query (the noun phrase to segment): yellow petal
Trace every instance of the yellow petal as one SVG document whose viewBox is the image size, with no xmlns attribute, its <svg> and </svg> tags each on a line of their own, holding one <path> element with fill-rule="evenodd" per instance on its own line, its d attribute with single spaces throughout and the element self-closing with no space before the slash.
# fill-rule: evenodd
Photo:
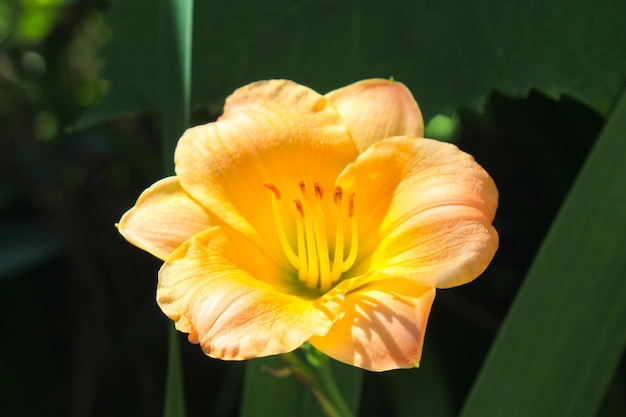
<svg viewBox="0 0 626 417">
<path fill-rule="evenodd" d="M 332 102 L 346 122 L 353 139 L 359 151 L 362 152 L 374 143 L 386 138 L 394 136 L 409 136 L 422 137 L 424 128 L 421 112 L 410 91 L 401 83 L 383 79 L 370 79 L 355 83 L 328 93 L 326 97 Z"/>
<path fill-rule="evenodd" d="M 193 200 L 189 196 L 181 187 L 177 177 L 168 177 L 157 182 L 141 194 L 134 207 L 125 213 L 117 226 L 119 231 L 129 242 L 163 260 L 167 259 L 172 252 L 183 242 L 190 237 L 211 227 L 211 220 L 203 208 Z"/>
<path fill-rule="evenodd" d="M 175 154 L 176 170 L 182 185 L 191 195 L 223 221 L 274 253 L 281 252 L 272 212 L 272 193 L 262 185 L 269 181 L 280 190 L 285 209 L 292 217 L 290 223 L 295 223 L 296 212 L 292 200 L 300 197 L 299 181 L 317 182 L 330 191 L 337 176 L 346 165 L 356 158 L 357 152 L 343 121 L 333 106 L 322 96 L 310 89 L 287 80 L 273 80 L 254 83 L 235 91 L 226 101 L 224 113 L 217 122 L 189 129 L 180 140 Z"/>
<path fill-rule="evenodd" d="M 387 139 L 372 146 L 342 173 L 338 183 L 350 192 L 355 192 L 355 211 L 359 224 L 360 264 L 355 273 L 364 273 L 368 270 L 376 270 L 392 276 L 409 277 L 426 286 L 445 288 L 469 282 L 482 273 L 494 255 L 498 245 L 498 236 L 491 224 L 495 215 L 498 194 L 492 179 L 470 156 L 453 145 L 427 139 L 397 137 Z"/>
<path fill-rule="evenodd" d="M 312 336 L 325 334 L 335 320 L 342 316 L 340 306 L 344 295 L 336 290 L 318 299 L 313 299 L 298 289 L 297 280 L 284 272 L 253 243 L 235 232 L 215 227 L 188 240 L 175 251 L 160 270 L 157 294 L 157 302 L 165 314 L 175 321 L 178 330 L 188 333 L 190 342 L 200 343 L 205 353 L 214 358 L 237 360 L 284 353 L 294 350 Z"/>
<path fill-rule="evenodd" d="M 382 371 L 401 368 L 411 368 L 419 365 L 427 321 L 435 293 L 435 289 L 422 286 L 410 280 L 386 277 L 380 274 L 375 274 L 367 278 L 344 281 L 340 286 L 349 286 L 345 301 L 345 315 L 333 325 L 327 335 L 314 337 L 309 340 L 318 350 L 339 361 L 373 371 Z"/>
</svg>

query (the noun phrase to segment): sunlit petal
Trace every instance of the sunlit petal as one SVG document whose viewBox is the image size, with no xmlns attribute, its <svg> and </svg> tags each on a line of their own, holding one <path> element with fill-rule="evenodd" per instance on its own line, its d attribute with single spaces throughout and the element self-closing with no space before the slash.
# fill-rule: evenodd
<svg viewBox="0 0 626 417">
<path fill-rule="evenodd" d="M 496 211 L 498 193 L 492 180 L 473 158 L 453 145 L 431 140 L 406 137 L 398 137 L 385 140 L 372 146 L 347 168 L 338 181 L 341 186 L 356 193 L 358 200 L 356 208 L 362 235 L 362 257 L 358 272 L 363 273 L 368 270 L 377 270 L 389 275 L 410 277 L 423 285 L 444 288 L 467 283 L 481 274 L 492 258 L 498 246 L 498 236 L 491 224 Z"/>
<path fill-rule="evenodd" d="M 188 333 L 191 342 L 200 343 L 205 353 L 211 357 L 237 360 L 288 352 L 295 349 L 314 335 L 324 335 L 335 320 L 343 315 L 340 306 L 344 297 L 339 290 L 334 290 L 317 299 L 300 292 L 293 277 L 286 274 L 253 243 L 235 232 L 227 232 L 218 226 L 188 240 L 175 251 L 160 270 L 157 300 L 159 305 L 166 315 L 175 321 L 178 330 Z"/>
<path fill-rule="evenodd" d="M 411 280 L 389 277 L 379 274 L 374 274 L 366 278 L 349 280 L 341 285 L 350 287 L 345 300 L 345 316 L 335 323 L 324 337 L 314 337 L 309 341 L 320 351 L 342 362 L 373 371 L 382 371 L 400 368 L 411 368 L 419 365 L 428 316 L 435 294 L 435 289 L 422 286 Z"/>
<path fill-rule="evenodd" d="M 394 136 L 409 136 L 422 137 L 424 128 L 421 112 L 410 91 L 402 83 L 383 79 L 370 79 L 355 83 L 328 93 L 326 96 L 338 110 L 346 122 L 349 130 L 359 151 L 362 152 L 371 145 L 383 139 Z"/>
<path fill-rule="evenodd" d="M 167 259 L 172 252 L 183 242 L 190 237 L 213 226 L 208 213 L 181 188 L 177 177 L 168 177 L 157 182 L 141 194 L 134 207 L 124 214 L 117 226 L 120 232 L 129 242 L 163 260 Z"/>
<path fill-rule="evenodd" d="M 279 251 L 275 225 L 271 216 L 272 194 L 262 185 L 267 181 L 272 182 L 283 193 L 283 201 L 291 203 L 294 198 L 298 198 L 300 181 L 317 182 L 330 190 L 337 176 L 344 166 L 356 157 L 357 152 L 343 121 L 333 106 L 321 95 L 303 86 L 283 79 L 253 83 L 236 91 L 227 99 L 223 115 L 217 122 L 189 129 L 180 140 L 175 154 L 176 170 L 182 185 L 191 195 L 225 222 L 273 252 Z M 295 210 L 290 205 L 292 215 L 295 219 Z"/>
</svg>

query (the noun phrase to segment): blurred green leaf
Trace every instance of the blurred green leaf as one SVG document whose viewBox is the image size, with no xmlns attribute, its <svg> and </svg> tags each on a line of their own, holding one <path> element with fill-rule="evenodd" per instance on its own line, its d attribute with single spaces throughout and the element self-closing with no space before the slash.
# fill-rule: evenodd
<svg viewBox="0 0 626 417">
<path fill-rule="evenodd" d="M 21 0 L 19 3 L 19 18 L 16 26 L 15 37 L 20 41 L 30 42 L 28 43 L 39 41 L 48 35 L 61 15 L 61 9 L 75 0 Z M 0 11 L 8 12 L 8 8 L 6 2 L 1 2 L 6 4 L 0 5 Z M 0 34 L 2 33 L 1 29 L 2 25 L 0 17 Z"/>
<path fill-rule="evenodd" d="M 158 29 L 161 21 L 160 10 L 164 6 L 159 2 L 160 7 L 154 7 L 154 3 L 146 0 L 129 1 L 110 1 L 111 5 L 105 16 L 105 22 L 111 27 L 111 37 L 102 54 L 105 61 L 104 79 L 110 80 L 109 91 L 98 105 L 89 109 L 77 122 L 74 127 L 80 129 L 125 112 L 135 112 L 156 109 L 160 102 L 160 77 L 162 73 L 159 69 L 161 64 L 175 59 L 175 55 L 170 55 L 161 49 L 159 32 L 166 32 L 162 35 L 166 37 L 171 33 L 171 27 Z"/>
<path fill-rule="evenodd" d="M 264 417 L 268 416 L 277 417 L 321 417 L 325 416 L 310 389 L 290 375 L 278 378 L 272 371 L 286 370 L 288 365 L 278 356 L 252 360 L 248 362 L 240 417 Z M 332 360 L 331 370 L 341 393 L 354 414 L 358 416 L 358 410 L 363 372 L 361 369 L 349 366 Z"/>
<path fill-rule="evenodd" d="M 626 77 L 626 31 L 623 24 L 626 2 L 619 0 L 596 2 L 580 0 L 478 2 L 461 0 L 393 0 L 384 4 L 373 0 L 357 2 L 271 0 L 263 2 L 240 0 L 231 2 L 201 2 L 196 6 L 194 31 L 193 98 L 194 103 L 219 103 L 233 90 L 252 81 L 268 78 L 289 78 L 324 92 L 364 78 L 393 76 L 408 85 L 418 99 L 426 120 L 437 114 L 450 114 L 460 106 L 481 107 L 493 88 L 521 96 L 534 87 L 554 96 L 565 93 L 579 99 L 606 116 L 612 108 Z M 160 53 L 158 46 L 158 21 L 153 3 L 147 0 L 127 1 L 112 0 L 106 19 L 114 33 L 102 56 L 107 62 L 103 77 L 112 81 L 112 90 L 100 107 L 95 108 L 78 124 L 85 125 L 123 112 L 156 108 L 160 86 L 156 77 Z"/>
<path fill-rule="evenodd" d="M 545 241 L 496 341 L 464 410 L 463 417 L 503 416 L 512 417 L 559 416 L 591 417 L 595 415 L 626 345 L 626 259 L 623 254 L 626 243 L 626 165 L 623 160 L 626 153 L 626 93 L 620 101 L 599 138 Z"/>
</svg>

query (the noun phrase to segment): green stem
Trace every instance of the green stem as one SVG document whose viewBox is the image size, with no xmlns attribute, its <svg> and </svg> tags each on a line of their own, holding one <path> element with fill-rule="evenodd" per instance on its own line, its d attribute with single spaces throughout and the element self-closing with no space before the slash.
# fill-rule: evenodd
<svg viewBox="0 0 626 417">
<path fill-rule="evenodd" d="M 326 357 L 322 358 L 314 365 L 301 359 L 296 353 L 293 352 L 282 355 L 283 360 L 290 364 L 294 373 L 304 384 L 308 386 L 320 405 L 325 414 L 329 417 L 353 417 L 353 415 L 338 389 L 332 374 L 330 367 L 330 360 Z"/>
<path fill-rule="evenodd" d="M 180 354 L 180 350 L 177 338 L 177 332 L 173 325 L 169 325 L 168 334 L 169 347 L 168 364 L 166 379 L 165 399 L 164 404 L 164 417 L 177 416 L 181 417 L 185 415 L 185 410 L 184 391 L 183 378 Z"/>
<path fill-rule="evenodd" d="M 330 369 L 330 360 L 326 359 L 321 362 L 317 369 L 318 371 L 323 389 L 331 403 L 334 405 L 338 412 L 337 416 L 343 416 L 348 417 L 353 415 L 338 389 L 337 385 Z"/>
</svg>

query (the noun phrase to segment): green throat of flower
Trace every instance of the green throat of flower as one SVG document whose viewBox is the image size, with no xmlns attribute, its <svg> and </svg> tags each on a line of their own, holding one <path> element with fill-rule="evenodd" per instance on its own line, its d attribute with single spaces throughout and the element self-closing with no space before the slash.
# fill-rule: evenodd
<svg viewBox="0 0 626 417">
<path fill-rule="evenodd" d="M 324 188 L 317 182 L 313 184 L 313 194 L 308 190 L 303 180 L 299 184 L 301 197 L 293 200 L 296 222 L 297 247 L 295 251 L 288 239 L 279 205 L 281 194 L 277 186 L 269 182 L 262 184 L 273 193 L 272 205 L 274 218 L 281 246 L 288 260 L 297 271 L 299 280 L 309 289 L 325 292 L 331 289 L 340 278 L 342 273 L 350 269 L 356 261 L 358 248 L 358 231 L 356 219 L 354 215 L 354 193 L 350 194 L 345 202 L 342 188 L 337 186 L 333 191 L 332 197 L 336 221 L 332 262 L 328 241 L 326 219 L 323 207 L 324 199 Z M 344 224 L 346 220 L 350 222 L 351 231 L 350 248 L 347 256 L 344 260 Z"/>
</svg>

